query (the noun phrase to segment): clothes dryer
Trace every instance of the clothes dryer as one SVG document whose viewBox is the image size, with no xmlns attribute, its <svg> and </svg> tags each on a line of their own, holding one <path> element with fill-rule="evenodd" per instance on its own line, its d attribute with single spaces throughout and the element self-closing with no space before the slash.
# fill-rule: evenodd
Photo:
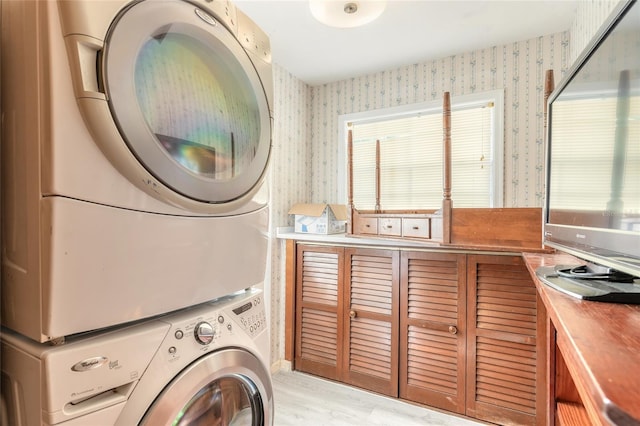
<svg viewBox="0 0 640 426">
<path fill-rule="evenodd" d="M 107 327 L 187 307 L 261 283 L 266 269 L 269 193 L 265 178 L 271 147 L 272 107 L 272 81 L 269 38 L 229 1 L 189 0 L 131 0 L 32 1 L 2 3 L 2 137 L 3 253 L 2 324 L 37 341 L 58 340 L 75 333 Z"/>
<path fill-rule="evenodd" d="M 271 426 L 273 422 L 273 397 L 271 380 L 267 363 L 269 340 L 262 291 L 248 290 L 211 302 L 158 318 L 83 336 L 76 335 L 60 346 L 38 343 L 10 331 L 2 334 L 2 402 L 6 410 L 1 417 L 7 426 L 74 425 L 233 425 Z"/>
</svg>

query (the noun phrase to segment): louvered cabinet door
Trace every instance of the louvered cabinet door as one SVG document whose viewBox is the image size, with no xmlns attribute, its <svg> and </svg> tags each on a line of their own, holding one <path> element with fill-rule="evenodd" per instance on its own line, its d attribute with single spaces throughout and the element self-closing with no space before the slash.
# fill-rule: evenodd
<svg viewBox="0 0 640 426">
<path fill-rule="evenodd" d="M 520 256 L 474 255 L 468 257 L 468 278 L 469 292 L 468 315 L 468 376 L 467 415 L 481 419 L 502 424 L 536 424 L 536 372 L 537 368 L 536 339 L 536 288 Z M 539 414 L 542 422 L 545 415 Z"/>
<path fill-rule="evenodd" d="M 362 249 L 347 248 L 345 252 L 345 295 L 344 318 L 345 323 L 344 350 L 344 382 L 394 397 L 398 397 L 398 310 L 399 252 L 392 250 Z"/>
<path fill-rule="evenodd" d="M 400 396 L 405 399 L 459 413 L 465 413 L 465 339 L 466 281 L 465 254 L 415 252 L 403 252 L 401 261 L 400 326 Z"/>
<path fill-rule="evenodd" d="M 296 343 L 294 365 L 295 369 L 339 381 L 341 363 L 342 321 L 342 310 L 341 293 L 343 278 L 343 265 L 344 249 L 340 247 L 330 247 L 306 245 L 299 244 L 297 248 L 296 309 Z"/>
</svg>

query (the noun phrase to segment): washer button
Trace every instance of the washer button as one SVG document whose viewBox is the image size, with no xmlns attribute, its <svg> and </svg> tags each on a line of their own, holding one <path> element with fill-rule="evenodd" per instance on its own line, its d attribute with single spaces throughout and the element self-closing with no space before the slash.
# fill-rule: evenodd
<svg viewBox="0 0 640 426">
<path fill-rule="evenodd" d="M 171 354 L 175 354 L 177 351 L 176 347 L 172 346 L 168 349 L 168 352 Z"/>
<path fill-rule="evenodd" d="M 174 334 L 174 337 L 179 340 L 183 338 L 184 334 L 182 330 L 176 330 Z"/>
<path fill-rule="evenodd" d="M 219 315 L 218 318 L 219 319 L 217 319 L 220 324 L 224 323 L 224 317 L 221 315 Z"/>
</svg>

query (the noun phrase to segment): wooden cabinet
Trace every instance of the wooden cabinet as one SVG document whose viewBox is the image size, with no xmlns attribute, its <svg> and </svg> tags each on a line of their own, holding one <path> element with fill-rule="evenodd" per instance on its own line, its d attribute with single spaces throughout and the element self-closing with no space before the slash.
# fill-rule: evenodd
<svg viewBox="0 0 640 426">
<path fill-rule="evenodd" d="M 341 294 L 343 287 L 343 269 L 344 249 L 340 247 L 314 246 L 297 245 L 296 289 L 295 364 L 297 369 L 335 380 L 340 380 L 341 357 L 340 352 L 343 342 L 343 298 Z"/>
<path fill-rule="evenodd" d="M 536 333 L 538 326 L 536 292 L 534 284 L 520 256 L 464 253 L 435 250 L 431 251 L 338 247 L 308 244 L 297 244 L 294 368 L 377 392 L 499 424 L 544 424 L 545 416 L 540 413 L 540 363 Z"/>
<path fill-rule="evenodd" d="M 557 253 L 541 254 L 528 252 L 524 257 L 529 271 L 537 287 L 539 303 L 538 315 L 542 317 L 545 327 L 539 327 L 539 337 L 548 349 L 545 361 L 548 366 L 544 382 L 547 387 L 548 397 L 546 401 L 547 425 L 640 425 L 640 376 L 637 372 L 637 367 L 640 363 L 640 305 L 609 303 L 580 300 L 549 287 L 536 277 L 535 271 L 542 266 L 577 264 L 580 260 L 567 254 Z"/>
<path fill-rule="evenodd" d="M 422 252 L 403 252 L 401 267 L 402 275 L 400 311 L 401 315 L 400 326 L 401 330 L 400 353 L 400 397 L 406 399 L 462 414 L 465 414 L 465 358 L 466 342 L 465 338 L 466 280 L 466 255 L 457 254 Z"/>
<path fill-rule="evenodd" d="M 402 253 L 400 372 L 400 394 L 402 398 L 496 423 L 527 424 L 544 423 L 544 416 L 537 417 L 537 340 L 536 289 L 520 256 L 482 255 L 412 252 Z"/>
<path fill-rule="evenodd" d="M 343 367 L 343 382 L 395 397 L 398 391 L 398 296 L 398 263 L 398 252 L 393 250 L 363 249 L 347 248 L 345 252 L 344 320 Z"/>
<path fill-rule="evenodd" d="M 507 419 L 514 424 L 544 424 L 544 415 L 537 413 L 538 358 L 537 353 L 537 309 L 536 288 L 521 257 L 515 256 L 469 255 L 467 259 L 468 300 L 467 311 L 467 415 L 492 422 L 502 423 Z"/>
<path fill-rule="evenodd" d="M 296 336 L 295 368 L 324 377 L 392 396 L 397 396 L 398 376 L 398 251 L 302 245 L 297 246 Z"/>
<path fill-rule="evenodd" d="M 384 214 L 362 213 L 353 210 L 351 218 L 351 229 L 353 234 L 358 235 L 373 235 L 398 239 L 418 240 L 427 241 L 442 241 L 443 237 L 443 215 L 433 213 L 413 214 Z"/>
</svg>

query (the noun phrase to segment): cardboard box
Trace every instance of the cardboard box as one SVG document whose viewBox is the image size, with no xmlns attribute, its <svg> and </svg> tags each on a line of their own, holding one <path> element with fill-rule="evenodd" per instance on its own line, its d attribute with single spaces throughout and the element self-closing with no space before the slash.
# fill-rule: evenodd
<svg viewBox="0 0 640 426">
<path fill-rule="evenodd" d="M 347 208 L 345 205 L 333 204 L 296 204 L 289 210 L 289 214 L 295 215 L 295 232 L 303 233 L 322 234 L 332 234 L 345 232 L 345 228 L 347 217 Z"/>
</svg>

